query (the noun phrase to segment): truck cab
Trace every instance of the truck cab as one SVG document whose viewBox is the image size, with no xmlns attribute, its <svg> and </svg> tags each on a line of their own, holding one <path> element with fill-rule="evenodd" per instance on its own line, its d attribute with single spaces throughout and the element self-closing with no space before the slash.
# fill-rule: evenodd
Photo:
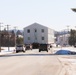
<svg viewBox="0 0 76 75">
<path fill-rule="evenodd" d="M 50 44 L 40 44 L 39 47 L 39 52 L 42 51 L 47 51 L 47 53 L 49 49 L 50 51 Z"/>
</svg>

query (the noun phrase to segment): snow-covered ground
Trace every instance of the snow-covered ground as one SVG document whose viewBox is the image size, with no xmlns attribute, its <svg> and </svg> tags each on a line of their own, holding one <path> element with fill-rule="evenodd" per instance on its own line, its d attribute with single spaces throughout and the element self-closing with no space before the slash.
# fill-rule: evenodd
<svg viewBox="0 0 76 75">
<path fill-rule="evenodd" d="M 59 50 L 67 50 L 76 52 L 76 48 L 72 47 L 53 47 L 52 49 L 53 53 L 55 53 Z"/>
<path fill-rule="evenodd" d="M 53 54 L 57 52 L 59 50 L 66 50 L 75 51 L 76 53 L 76 48 L 72 47 L 61 47 L 63 48 L 59 47 L 54 47 L 49 50 L 52 51 Z M 2 47 L 0 48 L 4 50 L 1 50 L 0 55 L 5 54 L 7 54 L 15 52 L 15 47 L 9 47 L 9 49 L 8 51 L 8 47 Z M 31 53 L 30 50 L 29 53 Z M 34 50 L 33 49 L 33 51 L 34 51 Z M 37 50 L 36 49 L 36 51 L 37 51 Z"/>
<path fill-rule="evenodd" d="M 59 75 L 76 75 L 76 57 L 74 56 L 64 56 L 57 58 L 59 59 L 61 64 L 62 64 L 62 67 L 61 74 Z M 63 73 L 64 73 L 65 74 L 63 74 Z"/>
<path fill-rule="evenodd" d="M 6 54 L 13 53 L 15 49 L 15 47 L 9 47 L 9 50 L 8 47 L 1 47 L 2 51 L 1 49 L 0 55 Z"/>
</svg>

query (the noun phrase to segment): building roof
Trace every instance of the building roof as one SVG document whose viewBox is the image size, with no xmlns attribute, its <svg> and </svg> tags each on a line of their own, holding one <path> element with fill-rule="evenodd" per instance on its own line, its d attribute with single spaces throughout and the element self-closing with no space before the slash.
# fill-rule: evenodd
<svg viewBox="0 0 76 75">
<path fill-rule="evenodd" d="M 24 29 L 33 25 L 37 25 L 45 27 L 51 29 L 51 28 L 48 27 L 41 24 L 35 22 L 35 23 L 32 24 L 24 28 Z M 52 29 L 52 30 L 53 30 L 54 29 Z"/>
</svg>

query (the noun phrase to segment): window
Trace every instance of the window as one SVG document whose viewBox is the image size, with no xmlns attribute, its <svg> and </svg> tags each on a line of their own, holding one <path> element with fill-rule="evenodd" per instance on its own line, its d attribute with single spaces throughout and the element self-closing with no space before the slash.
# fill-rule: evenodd
<svg viewBox="0 0 76 75">
<path fill-rule="evenodd" d="M 44 32 L 44 29 L 40 30 L 43 32 Z"/>
<path fill-rule="evenodd" d="M 29 30 L 28 28 L 27 33 L 30 33 L 30 29 Z"/>
<path fill-rule="evenodd" d="M 44 40 L 44 37 L 42 37 L 42 40 Z"/>
<path fill-rule="evenodd" d="M 37 29 L 35 29 L 35 32 L 37 32 Z"/>
<path fill-rule="evenodd" d="M 28 37 L 28 40 L 30 40 L 30 37 Z"/>
</svg>

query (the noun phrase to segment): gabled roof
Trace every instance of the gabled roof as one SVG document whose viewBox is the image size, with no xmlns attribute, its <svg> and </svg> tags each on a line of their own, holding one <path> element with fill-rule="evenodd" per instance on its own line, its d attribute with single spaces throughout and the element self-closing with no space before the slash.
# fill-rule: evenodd
<svg viewBox="0 0 76 75">
<path fill-rule="evenodd" d="M 29 27 L 33 25 L 37 25 L 45 27 L 51 29 L 51 28 L 48 27 L 41 24 L 35 22 L 35 23 L 32 24 L 26 27 L 25 28 Z M 53 30 L 54 29 L 52 29 L 52 30 Z"/>
</svg>

